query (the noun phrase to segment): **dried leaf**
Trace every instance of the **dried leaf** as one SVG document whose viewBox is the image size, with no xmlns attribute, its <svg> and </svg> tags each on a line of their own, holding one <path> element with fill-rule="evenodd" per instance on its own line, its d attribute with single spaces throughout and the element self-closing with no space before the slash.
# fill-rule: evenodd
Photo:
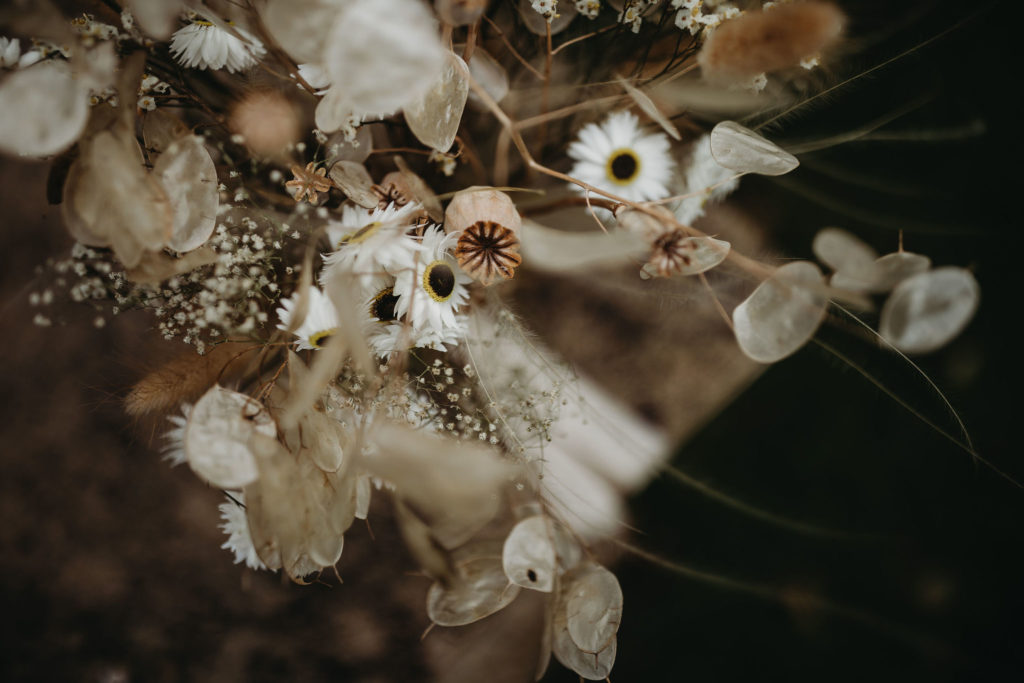
<svg viewBox="0 0 1024 683">
<path fill-rule="evenodd" d="M 519 594 L 520 586 L 510 583 L 503 570 L 500 545 L 486 543 L 476 543 L 459 549 L 453 556 L 455 573 L 447 587 L 439 582 L 432 584 L 427 597 L 427 612 L 432 621 L 443 626 L 459 626 L 469 624 L 491 615 L 508 605 Z"/>
<path fill-rule="evenodd" d="M 374 457 L 363 459 L 362 466 L 370 473 L 394 484 L 399 494 L 423 516 L 440 542 L 448 548 L 459 546 L 494 517 L 498 509 L 501 489 L 510 479 L 514 470 L 510 464 L 504 461 L 496 450 L 482 445 L 455 441 L 443 437 L 431 436 L 396 423 L 380 422 L 370 437 L 379 452 Z"/>
<path fill-rule="evenodd" d="M 254 482 L 259 474 L 250 442 L 257 433 L 272 438 L 277 434 L 274 421 L 259 403 L 245 395 L 215 385 L 202 396 L 192 409 L 185 431 L 184 441 L 186 456 L 193 471 L 204 481 L 223 489 L 240 489 Z"/>
<path fill-rule="evenodd" d="M 643 259 L 648 248 L 645 241 L 631 232 L 617 231 L 608 234 L 596 231 L 574 232 L 555 230 L 530 220 L 524 220 L 522 224 L 521 241 L 521 250 L 525 262 L 538 269 L 557 272 L 625 263 L 635 259 Z"/>
<path fill-rule="evenodd" d="M 916 275 L 901 282 L 892 293 L 882 309 L 879 327 L 880 334 L 892 345 L 906 353 L 926 353 L 940 348 L 961 332 L 973 316 L 979 303 L 980 289 L 973 275 L 967 270 L 956 267 L 944 267 Z"/>
<path fill-rule="evenodd" d="M 139 283 L 156 285 L 174 276 L 189 272 L 197 268 L 217 262 L 219 256 L 212 248 L 199 248 L 177 259 L 163 251 L 148 251 L 143 253 L 139 263 L 136 267 L 128 269 L 125 274 L 129 280 Z"/>
<path fill-rule="evenodd" d="M 405 119 L 410 129 L 420 142 L 430 148 L 446 153 L 454 142 L 460 123 L 469 92 L 468 67 L 462 59 L 456 55 L 449 53 L 445 65 L 428 90 L 415 100 L 406 104 L 403 110 Z"/>
<path fill-rule="evenodd" d="M 370 175 L 363 164 L 352 161 L 341 160 L 333 165 L 329 173 L 330 178 L 342 192 L 358 205 L 367 208 L 376 208 L 379 200 L 378 196 L 372 190 L 374 184 Z"/>
<path fill-rule="evenodd" d="M 627 80 L 619 76 L 618 81 L 642 111 L 646 114 L 654 121 L 671 137 L 676 140 L 680 140 L 681 136 L 678 130 L 671 122 L 657 107 L 651 98 Z"/>
<path fill-rule="evenodd" d="M 825 316 L 826 302 L 821 292 L 824 279 L 818 267 L 811 262 L 797 261 L 778 268 L 773 275 L 759 285 L 751 295 L 735 309 L 732 316 L 736 336 L 742 351 L 753 360 L 764 363 L 776 362 L 795 352 L 812 337 Z"/>
<path fill-rule="evenodd" d="M 788 173 L 799 166 L 799 161 L 795 157 L 760 135 L 732 121 L 723 121 L 715 126 L 710 135 L 712 155 L 721 166 L 739 172 L 776 176 Z"/>
<path fill-rule="evenodd" d="M 713 269 L 725 260 L 729 253 L 731 246 L 729 242 L 705 236 L 684 237 L 682 231 L 667 233 L 655 241 L 649 263 L 645 265 L 646 274 L 664 276 L 679 275 L 683 276 L 699 274 Z M 646 266 L 653 266 L 654 270 L 648 270 Z"/>
<path fill-rule="evenodd" d="M 215 228 L 219 200 L 218 183 L 215 165 L 201 138 L 197 136 L 186 136 L 173 141 L 156 161 L 152 173 L 161 183 L 170 202 L 174 217 L 172 237 L 167 242 L 168 247 L 180 253 L 189 252 L 203 245 L 209 238 Z"/>
<path fill-rule="evenodd" d="M 866 267 L 836 272 L 832 277 L 830 283 L 832 287 L 856 292 L 881 293 L 890 291 L 905 279 L 927 271 L 931 266 L 931 260 L 925 256 L 908 252 L 895 252 L 881 257 Z"/>
<path fill-rule="evenodd" d="M 43 157 L 61 152 L 75 142 L 85 129 L 89 114 L 89 79 L 76 78 L 69 63 L 61 60 L 50 60 L 14 72 L 0 83 L 0 151 L 24 156 Z"/>
<path fill-rule="evenodd" d="M 563 589 L 566 606 L 567 629 L 572 640 L 582 651 L 596 654 L 611 646 L 619 627 L 623 606 L 623 596 L 619 583 L 613 573 L 596 564 L 590 564 L 566 576 Z"/>
<path fill-rule="evenodd" d="M 395 519 L 409 552 L 427 575 L 439 581 L 442 586 L 449 585 L 455 572 L 450 556 L 434 537 L 429 526 L 402 502 L 401 498 L 395 496 Z"/>
<path fill-rule="evenodd" d="M 552 538 L 552 531 L 545 515 L 536 515 L 519 521 L 511 530 L 504 543 L 502 560 L 504 570 L 510 581 L 523 587 L 543 592 L 553 591 L 556 568 L 556 553 Z"/>
</svg>

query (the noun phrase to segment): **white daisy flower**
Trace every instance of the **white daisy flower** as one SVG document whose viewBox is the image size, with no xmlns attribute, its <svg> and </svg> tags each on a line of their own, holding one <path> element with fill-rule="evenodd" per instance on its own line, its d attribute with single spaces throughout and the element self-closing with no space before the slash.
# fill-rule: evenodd
<svg viewBox="0 0 1024 683">
<path fill-rule="evenodd" d="M 429 348 L 445 352 L 448 345 L 456 345 L 466 330 L 466 322 L 463 316 L 456 316 L 456 324 L 439 331 L 429 326 L 421 328 L 417 328 L 400 318 L 397 310 L 400 298 L 395 292 L 395 278 L 388 276 L 376 280 L 364 305 L 364 309 L 368 317 L 364 327 L 364 335 L 373 352 L 379 357 L 386 357 L 395 352 L 404 351 L 413 348 Z"/>
<path fill-rule="evenodd" d="M 162 451 L 163 459 L 170 463 L 171 467 L 183 464 L 187 461 L 184 441 L 186 428 L 192 409 L 192 405 L 184 402 L 181 407 L 182 415 L 170 415 L 167 420 L 174 426 L 166 432 L 163 437 L 167 442 Z"/>
<path fill-rule="evenodd" d="M 231 497 L 219 505 L 220 516 L 223 522 L 219 527 L 229 537 L 220 547 L 234 553 L 234 564 L 244 563 L 251 569 L 267 569 L 264 563 L 260 560 L 253 543 L 244 506 L 244 492 L 233 492 Z"/>
<path fill-rule="evenodd" d="M 467 285 L 473 279 L 462 271 L 451 252 L 458 239 L 459 233 L 447 234 L 438 227 L 427 229 L 422 238 L 422 245 L 425 250 L 414 270 L 406 270 L 396 274 L 395 293 L 399 298 L 396 309 L 399 316 L 406 316 L 415 330 L 432 329 L 442 339 L 447 339 L 451 330 L 456 330 L 455 334 L 460 337 L 464 330 L 464 320 L 461 324 L 456 312 L 468 299 Z"/>
<path fill-rule="evenodd" d="M 297 338 L 295 342 L 299 350 L 309 350 L 322 348 L 328 338 L 337 331 L 339 324 L 335 307 L 328 296 L 315 287 L 311 287 L 309 291 L 309 303 L 306 315 L 300 326 L 292 332 Z M 288 331 L 292 322 L 292 318 L 301 294 L 297 292 L 290 297 L 281 301 L 282 307 L 277 310 L 279 320 L 278 329 Z"/>
<path fill-rule="evenodd" d="M 627 110 L 610 114 L 602 124 L 588 124 L 581 129 L 577 140 L 570 145 L 568 155 L 576 161 L 570 175 L 593 186 L 632 201 L 646 201 L 664 198 L 670 194 L 666 186 L 672 174 L 673 163 L 669 153 L 670 145 L 667 137 L 660 133 L 644 135 L 639 127 L 637 117 Z"/>
<path fill-rule="evenodd" d="M 173 34 L 170 49 L 173 55 L 183 66 L 202 70 L 209 69 L 215 70 L 225 68 L 232 73 L 246 69 L 256 64 L 265 53 L 265 49 L 260 40 L 240 27 L 234 26 L 234 30 L 242 39 L 208 21 L 202 19 L 197 16 L 190 23 Z"/>
<path fill-rule="evenodd" d="M 390 205 L 383 209 L 377 208 L 371 210 L 349 205 L 344 206 L 341 220 L 329 222 L 327 229 L 328 237 L 336 251 L 324 256 L 325 268 L 320 280 L 325 283 L 334 276 L 345 274 L 355 274 L 361 286 L 368 287 L 383 273 L 397 274 L 400 270 L 412 270 L 424 249 L 414 237 L 408 235 L 407 231 L 420 210 L 420 204 L 411 202 L 402 207 Z"/>
</svg>

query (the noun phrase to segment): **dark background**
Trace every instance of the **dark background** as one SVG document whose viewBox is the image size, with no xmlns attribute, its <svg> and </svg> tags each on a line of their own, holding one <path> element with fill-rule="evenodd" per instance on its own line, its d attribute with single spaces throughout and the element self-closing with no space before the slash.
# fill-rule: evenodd
<svg viewBox="0 0 1024 683">
<path fill-rule="evenodd" d="M 807 536 L 752 520 L 662 477 L 633 499 L 634 543 L 674 562 L 764 589 L 760 595 L 723 587 L 624 556 L 615 567 L 627 599 L 613 681 L 672 680 L 1014 680 L 1021 669 L 1024 491 L 977 462 L 822 348 L 811 346 L 771 368 L 681 450 L 674 463 L 697 478 L 767 510 L 848 533 L 841 537 Z M 59 226 L 59 212 L 44 205 L 45 165 L 4 161 L 0 168 L 2 271 L 0 514 L 0 680 L 427 680 L 439 670 L 436 639 L 459 641 L 442 631 L 417 644 L 427 620 L 421 602 L 426 582 L 413 576 L 383 511 L 372 541 L 364 528 L 353 528 L 341 564 L 344 586 L 302 588 L 232 566 L 215 525 L 218 494 L 202 487 L 187 470 L 169 470 L 150 446 L 151 425 L 130 425 L 118 403 L 129 385 L 162 354 L 143 315 L 122 316 L 98 331 L 84 311 L 62 328 L 35 328 L 26 294 L 39 288 L 32 270 L 71 244 Z M 923 142 L 863 141 L 808 157 L 799 171 L 781 181 L 747 180 L 734 202 L 759 220 L 780 253 L 807 258 L 812 235 L 825 224 L 846 226 L 884 251 L 893 249 L 902 226 L 906 248 L 974 271 L 982 290 L 982 306 L 968 330 L 943 351 L 917 360 L 961 414 L 979 454 L 1020 482 L 1024 478 L 1018 438 L 1018 233 L 1017 111 L 1010 103 L 1019 86 L 1018 36 L 1005 2 L 992 5 L 859 3 L 850 6 L 854 26 L 889 26 L 892 34 L 849 54 L 850 67 L 868 67 L 962 21 L 962 26 L 910 56 L 862 80 L 771 131 L 782 140 L 829 135 L 848 130 L 925 96 L 928 101 L 884 130 L 934 131 L 982 121 L 987 133 L 977 138 Z M 821 334 L 941 428 L 956 436 L 957 426 L 922 380 L 908 366 L 831 325 Z M 467 680 L 500 680 L 508 662 L 530 656 L 528 627 L 518 639 L 494 626 L 489 648 L 460 653 L 481 661 Z M 546 681 L 576 680 L 554 663 Z"/>
</svg>

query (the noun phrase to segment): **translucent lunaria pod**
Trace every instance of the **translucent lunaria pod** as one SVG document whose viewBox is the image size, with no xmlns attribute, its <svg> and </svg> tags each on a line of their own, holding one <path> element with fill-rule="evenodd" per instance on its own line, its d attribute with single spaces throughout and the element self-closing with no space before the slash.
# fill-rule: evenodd
<svg viewBox="0 0 1024 683">
<path fill-rule="evenodd" d="M 879 327 L 881 336 L 895 347 L 907 353 L 925 353 L 940 348 L 961 332 L 973 316 L 979 303 L 980 287 L 970 271 L 956 267 L 943 267 L 907 278 L 897 286 L 882 309 Z"/>
<path fill-rule="evenodd" d="M 240 489 L 254 482 L 259 474 L 255 457 L 249 442 L 256 433 L 272 438 L 277 434 L 274 421 L 261 405 L 246 395 L 215 385 L 205 393 L 193 407 L 185 429 L 184 441 L 186 457 L 191 468 L 200 478 L 214 486 L 225 489 Z"/>
<path fill-rule="evenodd" d="M 449 53 L 445 65 L 429 89 L 418 98 L 406 105 L 403 110 L 406 122 L 413 133 L 425 146 L 446 153 L 454 142 L 462 117 L 469 91 L 468 68 L 464 61 L 456 55 Z"/>
<path fill-rule="evenodd" d="M 739 172 L 775 176 L 787 174 L 799 166 L 799 160 L 762 136 L 732 121 L 725 121 L 716 125 L 710 135 L 711 152 L 718 164 L 725 168 Z"/>
<path fill-rule="evenodd" d="M 805 261 L 797 261 L 782 266 L 756 288 L 752 294 L 734 310 L 732 317 L 736 336 L 742 351 L 756 362 L 769 363 L 783 359 L 798 350 L 812 337 L 824 318 L 827 303 L 821 291 L 824 281 L 821 271 L 815 264 Z"/>
<path fill-rule="evenodd" d="M 509 580 L 520 586 L 542 592 L 549 592 L 553 591 L 556 568 L 556 551 L 553 543 L 551 526 L 544 515 L 535 515 L 519 521 L 512 529 L 505 541 L 502 554 L 503 568 Z"/>
</svg>

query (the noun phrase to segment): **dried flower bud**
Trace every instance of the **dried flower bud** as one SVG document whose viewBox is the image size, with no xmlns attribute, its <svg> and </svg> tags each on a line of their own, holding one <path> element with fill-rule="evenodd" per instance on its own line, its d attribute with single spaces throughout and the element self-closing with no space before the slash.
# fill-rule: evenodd
<svg viewBox="0 0 1024 683">
<path fill-rule="evenodd" d="M 521 262 L 519 232 L 521 228 L 521 219 L 511 199 L 504 193 L 496 190 L 472 187 L 455 195 L 445 213 L 445 230 L 450 233 L 462 232 L 455 249 L 455 256 L 463 270 L 487 286 L 499 278 L 508 279 L 513 278 L 515 269 Z"/>
<path fill-rule="evenodd" d="M 813 57 L 833 45 L 842 32 L 844 16 L 837 6 L 826 2 L 801 2 L 774 6 L 767 11 L 748 12 L 723 23 L 708 36 L 698 57 L 704 76 L 713 81 L 737 82 L 748 81 L 755 76 L 797 66 L 804 59 Z"/>
</svg>

